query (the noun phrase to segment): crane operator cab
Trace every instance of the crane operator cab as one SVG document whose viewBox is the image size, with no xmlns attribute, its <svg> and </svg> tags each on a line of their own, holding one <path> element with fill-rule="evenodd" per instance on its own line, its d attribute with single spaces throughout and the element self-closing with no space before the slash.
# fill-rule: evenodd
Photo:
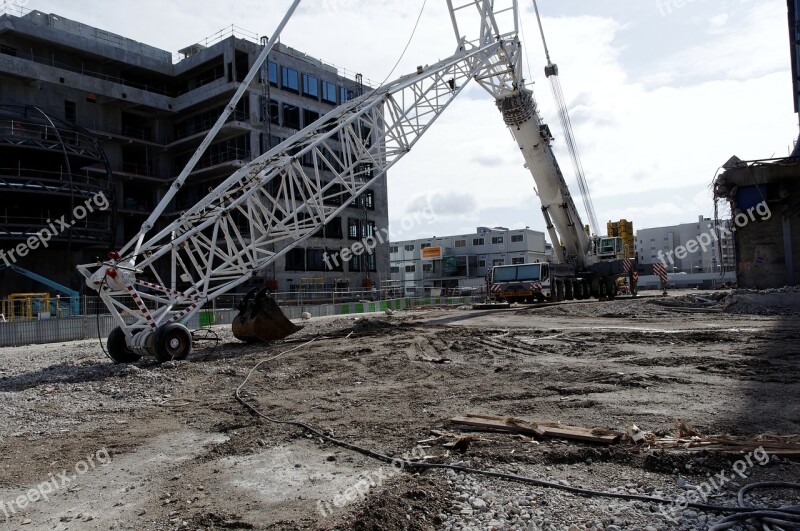
<svg viewBox="0 0 800 531">
<path fill-rule="evenodd" d="M 601 237 L 597 246 L 597 255 L 600 260 L 613 260 L 626 258 L 625 256 L 622 237 Z"/>
</svg>

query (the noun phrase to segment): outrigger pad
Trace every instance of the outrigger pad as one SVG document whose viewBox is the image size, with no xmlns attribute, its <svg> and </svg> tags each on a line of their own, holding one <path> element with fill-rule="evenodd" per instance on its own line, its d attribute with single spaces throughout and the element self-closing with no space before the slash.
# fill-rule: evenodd
<svg viewBox="0 0 800 531">
<path fill-rule="evenodd" d="M 282 339 L 296 332 L 302 328 L 293 323 L 285 316 L 275 300 L 267 295 L 267 289 L 253 288 L 238 305 L 239 313 L 232 322 L 232 332 L 237 339 L 247 342 L 271 341 Z"/>
</svg>

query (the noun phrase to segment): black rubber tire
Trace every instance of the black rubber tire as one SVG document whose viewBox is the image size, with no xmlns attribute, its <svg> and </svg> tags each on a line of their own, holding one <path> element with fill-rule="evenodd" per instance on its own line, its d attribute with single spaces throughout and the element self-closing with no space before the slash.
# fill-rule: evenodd
<svg viewBox="0 0 800 531">
<path fill-rule="evenodd" d="M 112 330 L 107 339 L 107 348 L 109 354 L 116 364 L 134 363 L 140 360 L 142 356 L 130 350 L 127 345 L 125 335 L 119 326 Z"/>
<path fill-rule="evenodd" d="M 575 284 L 571 281 L 566 281 L 565 284 L 565 299 L 570 301 L 576 299 L 575 294 Z"/>
<path fill-rule="evenodd" d="M 618 293 L 618 287 L 614 279 L 608 278 L 606 285 L 606 296 L 608 300 L 614 300 Z"/>
<path fill-rule="evenodd" d="M 191 332 L 183 325 L 175 322 L 162 325 L 156 330 L 154 339 L 153 348 L 157 361 L 161 363 L 174 360 L 182 360 L 186 359 L 191 351 L 192 345 L 192 339 Z"/>
</svg>

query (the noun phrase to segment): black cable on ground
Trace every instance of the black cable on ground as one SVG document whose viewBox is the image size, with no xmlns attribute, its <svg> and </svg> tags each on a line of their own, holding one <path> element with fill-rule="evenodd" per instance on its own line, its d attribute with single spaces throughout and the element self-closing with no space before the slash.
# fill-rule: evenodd
<svg viewBox="0 0 800 531">
<path fill-rule="evenodd" d="M 759 482 L 742 487 L 738 492 L 737 496 L 739 507 L 747 509 L 747 512 L 730 516 L 717 523 L 710 531 L 721 531 L 729 529 L 739 523 L 748 522 L 752 524 L 759 525 L 765 530 L 769 530 L 771 524 L 775 529 L 792 530 L 800 530 L 800 505 L 782 507 L 774 509 L 750 508 L 745 501 L 745 495 L 752 490 L 769 488 L 776 489 L 782 488 L 800 490 L 800 484 L 788 482 Z"/>
<path fill-rule="evenodd" d="M 459 472 L 496 478 L 565 491 L 581 496 L 610 498 L 664 504 L 676 504 L 675 500 L 650 496 L 619 493 L 611 493 L 563 485 L 558 483 L 511 474 L 477 469 L 458 465 L 409 461 L 401 458 L 394 458 L 366 448 L 334 438 L 303 422 L 290 420 L 282 420 L 270 417 L 242 398 L 241 391 L 259 366 L 302 348 L 324 337 L 318 336 L 306 342 L 259 362 L 252 367 L 245 378 L 235 391 L 234 398 L 253 414 L 274 424 L 287 425 L 298 427 L 311 434 L 335 445 L 345 448 L 405 470 L 419 471 L 433 469 L 449 469 Z M 771 510 L 750 508 L 743 505 L 743 495 L 750 489 L 776 485 L 773 483 L 760 483 L 742 489 L 739 496 L 740 506 L 727 506 L 690 502 L 680 504 L 687 507 L 715 513 L 736 513 L 731 518 L 738 518 L 726 527 L 713 527 L 712 531 L 728 529 L 738 522 L 764 516 L 798 523 L 791 527 L 782 527 L 787 530 L 800 530 L 800 510 L 783 508 Z M 780 483 L 782 487 L 800 489 L 800 484 L 792 483 Z"/>
<path fill-rule="evenodd" d="M 112 361 L 112 362 L 117 363 L 106 349 L 103 340 L 101 332 L 100 317 L 100 308 L 99 303 L 96 309 L 96 319 L 98 338 L 101 348 L 106 357 Z M 104 275 L 100 288 L 98 292 L 99 294 L 102 290 L 102 289 L 106 282 L 106 276 Z"/>
</svg>

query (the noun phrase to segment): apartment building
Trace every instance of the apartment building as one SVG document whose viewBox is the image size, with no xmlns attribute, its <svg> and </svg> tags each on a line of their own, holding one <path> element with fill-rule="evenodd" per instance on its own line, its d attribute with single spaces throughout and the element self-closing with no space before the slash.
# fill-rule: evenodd
<svg viewBox="0 0 800 531">
<path fill-rule="evenodd" d="M 69 220 L 73 206 L 100 192 L 109 198 L 110 209 L 94 213 L 53 239 L 49 247 L 29 253 L 16 264 L 79 290 L 83 284 L 74 267 L 120 247 L 134 235 L 215 122 L 262 50 L 263 37 L 231 31 L 182 49 L 178 55 L 56 15 L 35 11 L 0 15 L 0 192 L 0 244 L 1 249 L 11 249 L 63 214 Z M 256 78 L 159 222 L 162 228 L 241 166 L 275 146 L 338 105 L 365 91 L 360 75 L 352 76 L 279 42 Z M 388 274 L 388 244 L 378 245 L 373 254 L 355 257 L 336 271 L 326 269 L 322 254 L 348 246 L 350 237 L 366 237 L 375 226 L 388 227 L 387 191 L 385 177 L 338 217 L 251 282 L 286 291 L 309 287 L 316 289 L 353 287 L 357 289 L 379 272 Z M 0 271 L 0 298 L 9 292 L 33 289 L 27 280 Z"/>
<path fill-rule="evenodd" d="M 714 273 L 723 271 L 733 271 L 735 266 L 734 243 L 729 221 L 721 221 L 718 229 L 713 219 L 700 216 L 696 222 L 670 226 L 641 229 L 636 232 L 635 241 L 635 250 L 637 259 L 640 264 L 652 264 L 665 261 L 670 272 L 697 273 Z M 684 254 L 675 250 L 691 241 L 705 241 L 709 236 L 713 240 L 712 244 L 699 249 L 697 252 Z"/>
<path fill-rule="evenodd" d="M 484 282 L 487 273 L 493 266 L 552 261 L 553 257 L 547 251 L 544 233 L 528 229 L 511 230 L 503 227 L 478 227 L 475 233 L 452 236 L 425 238 L 390 243 L 390 280 L 405 287 L 407 293 L 416 293 L 443 288 L 449 289 L 479 287 Z"/>
</svg>

